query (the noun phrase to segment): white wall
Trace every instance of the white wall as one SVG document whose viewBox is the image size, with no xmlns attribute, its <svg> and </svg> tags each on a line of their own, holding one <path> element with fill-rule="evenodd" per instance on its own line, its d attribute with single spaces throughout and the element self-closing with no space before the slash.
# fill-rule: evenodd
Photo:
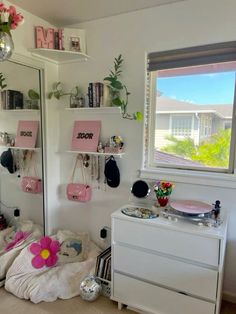
<svg viewBox="0 0 236 314">
<path fill-rule="evenodd" d="M 69 116 L 60 110 L 60 106 L 68 105 L 52 101 L 46 101 L 46 129 L 47 133 L 46 154 L 48 181 L 47 197 L 48 209 L 47 218 L 49 231 L 57 227 L 66 227 L 76 230 L 89 229 L 93 239 L 98 240 L 99 229 L 104 225 L 110 225 L 110 213 L 129 200 L 129 186 L 134 180 L 136 172 L 141 167 L 142 155 L 142 123 L 122 119 L 119 115 L 87 116 Z M 146 52 L 157 51 L 235 40 L 236 18 L 235 20 L 236 4 L 234 0 L 191 0 L 169 5 L 163 6 L 86 23 L 78 27 L 86 29 L 87 41 L 87 52 L 93 58 L 86 63 L 60 66 L 58 78 L 56 66 L 45 63 L 46 85 L 46 91 L 53 81 L 60 80 L 69 88 L 78 84 L 86 90 L 88 82 L 102 80 L 108 73 L 112 66 L 114 57 L 121 53 L 125 59 L 123 79 L 131 92 L 129 104 L 129 112 L 143 110 L 144 105 L 145 57 Z M 87 204 L 72 204 L 65 200 L 62 187 L 66 182 L 66 178 L 71 169 L 71 156 L 57 153 L 60 149 L 59 140 L 67 126 L 71 125 L 72 119 L 102 119 L 102 134 L 103 138 L 117 134 L 124 136 L 126 153 L 124 158 L 118 161 L 121 172 L 121 186 L 116 189 L 107 188 L 107 191 L 95 191 L 92 202 Z M 186 184 L 176 182 L 176 187 L 172 197 L 179 198 L 185 198 L 187 193 L 188 197 L 212 202 L 219 198 L 224 206 L 229 211 L 230 215 L 224 289 L 229 294 L 236 295 L 236 271 L 235 267 L 236 255 L 236 236 L 235 229 L 236 217 L 234 201 L 235 190 Z M 13 32 L 16 49 L 20 52 L 28 55 L 27 48 L 34 46 L 33 31 L 33 25 L 48 25 L 41 20 L 25 12 L 25 15 L 28 19 L 22 27 Z"/>
<path fill-rule="evenodd" d="M 88 82 L 101 80 L 107 75 L 115 57 L 122 53 L 125 61 L 123 79 L 131 93 L 129 104 L 129 111 L 143 110 L 144 104 L 145 58 L 146 52 L 167 50 L 227 41 L 235 40 L 236 18 L 235 20 L 236 4 L 234 0 L 190 0 L 171 5 L 167 5 L 94 21 L 78 25 L 78 27 L 86 29 L 87 43 L 87 52 L 93 58 L 86 63 L 75 65 L 64 65 L 59 68 L 59 79 L 65 82 L 69 88 L 78 84 L 86 90 Z M 136 171 L 141 168 L 142 154 L 142 123 L 125 120 L 118 116 L 108 116 L 96 117 L 102 120 L 102 127 L 106 136 L 115 134 L 119 134 L 124 137 L 125 142 L 126 156 L 119 163 L 121 171 L 122 185 L 117 189 L 108 188 L 106 192 L 100 192 L 99 196 L 95 195 L 93 201 L 84 212 L 89 218 L 89 228 L 93 238 L 97 238 L 99 228 L 104 224 L 110 224 L 110 213 L 120 205 L 126 203 L 129 197 L 129 186 Z M 235 266 L 236 256 L 236 234 L 234 226 L 236 222 L 235 201 L 235 190 L 180 183 L 176 182 L 176 187 L 172 198 L 192 198 L 213 202 L 217 199 L 221 200 L 224 208 L 228 210 L 230 214 L 225 274 L 224 291 L 229 294 L 236 295 L 236 270 Z M 80 208 L 77 215 L 69 217 L 71 224 L 75 225 L 74 220 L 78 218 L 78 229 L 82 213 Z M 89 117 L 80 116 L 73 119 L 84 119 Z M 65 121 L 67 116 L 62 116 Z"/>
</svg>

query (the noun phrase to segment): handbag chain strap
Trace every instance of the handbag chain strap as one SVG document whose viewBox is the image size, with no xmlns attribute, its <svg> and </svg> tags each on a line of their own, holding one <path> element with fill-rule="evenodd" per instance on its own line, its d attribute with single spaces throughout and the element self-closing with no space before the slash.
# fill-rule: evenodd
<svg viewBox="0 0 236 314">
<path fill-rule="evenodd" d="M 78 154 L 75 161 L 72 173 L 70 182 L 73 183 L 74 183 L 74 179 L 76 170 L 78 166 L 78 162 L 80 161 L 80 166 L 82 175 L 83 183 L 86 184 L 85 176 L 83 168 L 83 156 L 82 154 Z"/>
<path fill-rule="evenodd" d="M 30 174 L 30 170 L 32 167 L 33 164 L 34 175 L 37 177 L 37 171 L 35 162 L 34 157 L 34 152 L 31 150 L 27 150 L 27 152 L 25 154 L 25 159 L 26 165 L 25 170 L 25 174 L 29 176 Z"/>
</svg>

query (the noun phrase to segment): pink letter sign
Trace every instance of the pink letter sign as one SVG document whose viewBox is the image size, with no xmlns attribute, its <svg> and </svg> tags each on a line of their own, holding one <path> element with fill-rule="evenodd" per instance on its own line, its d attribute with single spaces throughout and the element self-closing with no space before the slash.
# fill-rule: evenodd
<svg viewBox="0 0 236 314">
<path fill-rule="evenodd" d="M 82 151 L 87 152 L 96 152 L 98 144 L 100 131 L 101 127 L 101 121 L 74 121 L 74 126 L 72 140 L 71 149 L 74 150 Z"/>
<path fill-rule="evenodd" d="M 30 148 L 34 148 L 36 144 L 37 135 L 38 131 L 39 121 L 19 121 L 18 124 L 17 135 L 15 141 L 15 146 L 18 147 Z"/>
<path fill-rule="evenodd" d="M 43 48 L 54 49 L 54 29 L 52 28 L 47 29 L 49 30 L 43 30 L 45 29 L 41 26 L 36 26 L 35 29 L 35 40 L 36 48 Z"/>
</svg>

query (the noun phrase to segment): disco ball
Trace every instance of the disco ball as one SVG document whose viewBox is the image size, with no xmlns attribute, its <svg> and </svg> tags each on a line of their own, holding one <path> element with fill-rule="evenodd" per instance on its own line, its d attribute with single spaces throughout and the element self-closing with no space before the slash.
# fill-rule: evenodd
<svg viewBox="0 0 236 314">
<path fill-rule="evenodd" d="M 4 32 L 0 32 L 0 61 L 2 61 L 6 60 L 10 58 L 14 49 L 14 45 L 13 41 L 11 37 L 8 33 Z"/>
<path fill-rule="evenodd" d="M 97 299 L 101 292 L 102 288 L 100 280 L 98 279 L 94 276 L 88 276 L 81 282 L 80 289 L 80 294 L 81 298 L 87 301 L 89 301 L 91 302 Z"/>
</svg>

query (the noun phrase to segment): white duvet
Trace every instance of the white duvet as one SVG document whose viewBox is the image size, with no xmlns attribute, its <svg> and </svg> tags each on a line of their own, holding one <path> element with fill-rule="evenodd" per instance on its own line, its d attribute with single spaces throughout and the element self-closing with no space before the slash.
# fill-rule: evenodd
<svg viewBox="0 0 236 314">
<path fill-rule="evenodd" d="M 30 243 L 37 240 L 42 234 L 42 228 L 39 226 L 34 224 L 30 221 L 23 221 L 21 225 L 21 229 L 20 230 L 27 232 L 31 232 L 31 233 L 28 238 L 18 244 L 8 252 L 5 252 L 4 247 L 11 241 L 15 234 L 14 228 L 12 227 L 6 229 L 0 232 L 0 287 L 4 285 L 6 274 L 8 270 L 14 261 L 17 256 L 18 256 L 22 249 L 29 245 L 29 243 Z"/>
<path fill-rule="evenodd" d="M 33 268 L 31 264 L 32 255 L 28 248 L 24 248 L 15 260 L 7 273 L 5 285 L 5 289 L 20 298 L 29 299 L 33 302 L 36 303 L 43 301 L 51 302 L 56 300 L 57 298 L 66 299 L 79 295 L 80 291 L 80 282 L 89 274 L 94 273 L 97 255 L 100 253 L 100 249 L 92 242 L 90 240 L 89 247 L 88 257 L 85 261 L 65 264 L 50 268 L 45 267 L 38 269 Z"/>
</svg>

